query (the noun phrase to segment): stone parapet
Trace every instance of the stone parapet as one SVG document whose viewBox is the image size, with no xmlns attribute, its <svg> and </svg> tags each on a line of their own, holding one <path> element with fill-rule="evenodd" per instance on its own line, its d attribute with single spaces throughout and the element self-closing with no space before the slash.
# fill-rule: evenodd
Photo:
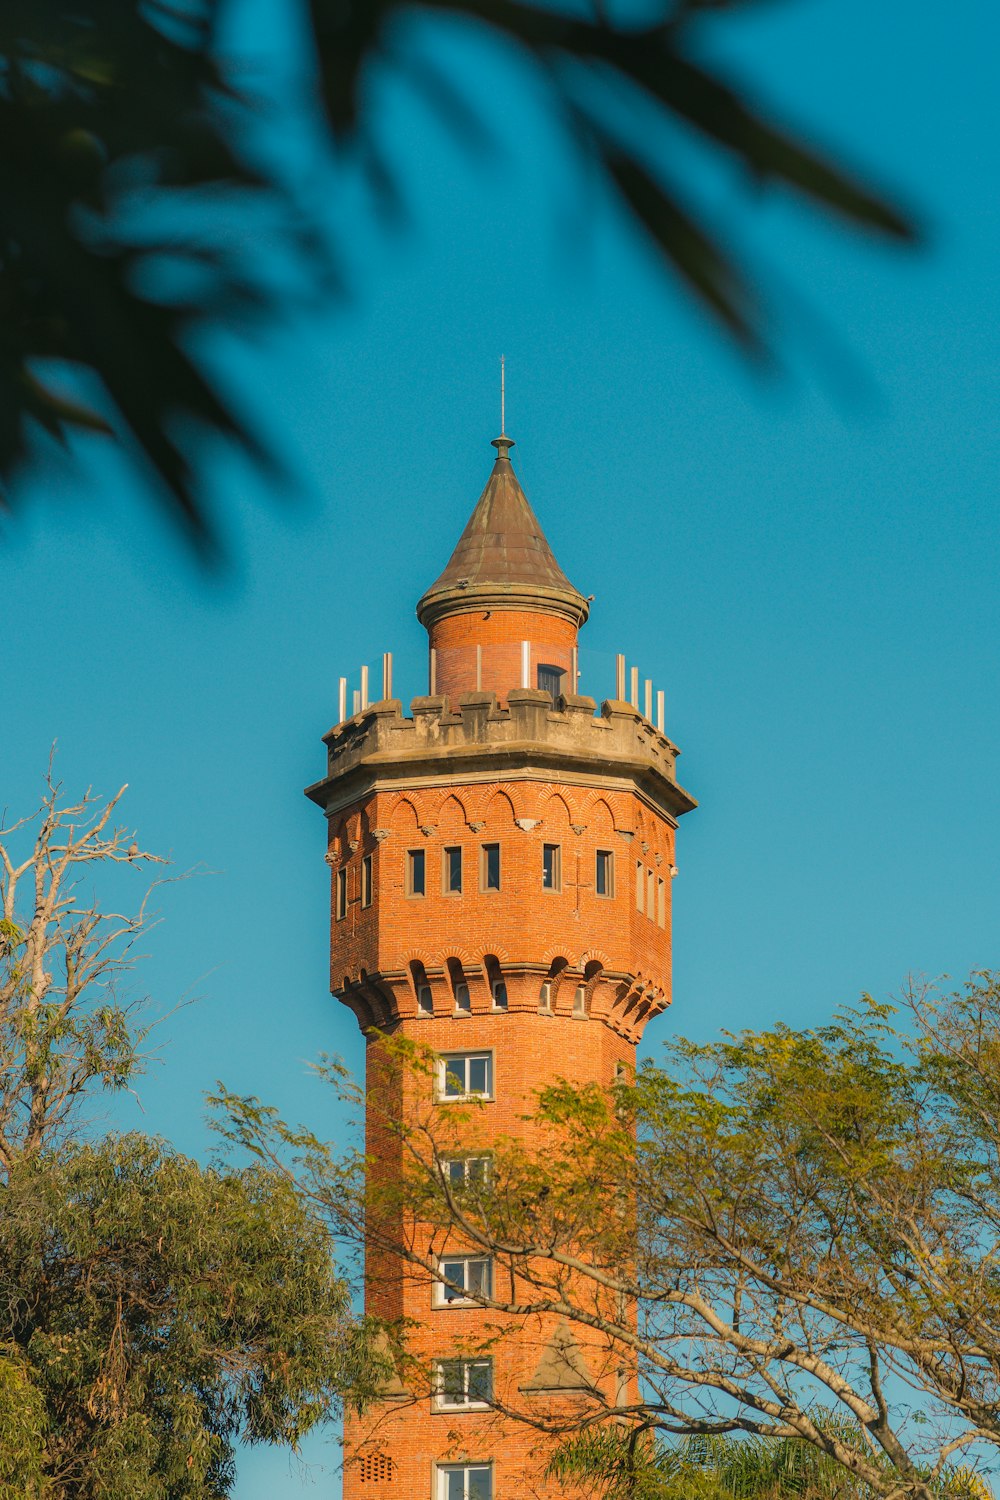
<svg viewBox="0 0 1000 1500">
<path fill-rule="evenodd" d="M 474 778 L 478 772 L 492 779 L 511 778 L 521 769 L 596 780 L 627 778 L 673 819 L 697 805 L 676 780 L 677 747 L 628 702 L 606 700 L 597 715 L 595 700 L 584 696 L 562 696 L 556 705 L 544 690 L 511 689 L 502 708 L 493 693 L 464 693 L 453 703 L 445 697 L 416 697 L 411 704 L 411 717 L 405 717 L 399 700 L 378 701 L 323 736 L 328 749 L 327 777 L 308 788 L 306 794 L 330 814 L 376 786 L 453 774 Z"/>
</svg>

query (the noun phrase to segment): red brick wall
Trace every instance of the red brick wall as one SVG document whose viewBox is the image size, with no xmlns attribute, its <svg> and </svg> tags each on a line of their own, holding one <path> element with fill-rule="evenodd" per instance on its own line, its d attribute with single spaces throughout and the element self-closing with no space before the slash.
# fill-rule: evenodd
<svg viewBox="0 0 1000 1500">
<path fill-rule="evenodd" d="M 495 692 L 499 701 L 505 703 L 507 692 L 522 685 L 522 641 L 531 642 L 530 687 L 536 686 L 536 669 L 539 664 L 557 665 L 565 674 L 565 692 L 576 692 L 570 677 L 572 648 L 577 645 L 577 627 L 570 621 L 548 613 L 498 609 L 478 610 L 446 616 L 430 628 L 430 646 L 435 652 L 435 692 L 455 699 L 461 693 L 476 691 Z M 477 684 L 477 646 L 481 648 L 480 680 Z"/>
</svg>

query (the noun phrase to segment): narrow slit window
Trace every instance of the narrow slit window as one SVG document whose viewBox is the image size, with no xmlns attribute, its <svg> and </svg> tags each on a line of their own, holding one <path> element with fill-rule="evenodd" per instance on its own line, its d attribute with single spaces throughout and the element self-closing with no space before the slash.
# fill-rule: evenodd
<svg viewBox="0 0 1000 1500">
<path fill-rule="evenodd" d="M 561 847 L 556 844 L 543 844 L 542 876 L 542 886 L 544 890 L 557 891 L 561 890 Z"/>
<path fill-rule="evenodd" d="M 636 861 L 636 907 L 641 913 L 644 909 L 645 877 L 644 868 L 641 861 Z"/>
<path fill-rule="evenodd" d="M 346 917 L 347 905 L 347 883 L 348 873 L 346 868 L 343 867 L 337 870 L 335 880 L 335 913 L 337 921 Z"/>
<path fill-rule="evenodd" d="M 614 896 L 614 877 L 613 852 L 599 849 L 596 854 L 595 887 L 597 896 L 610 897 Z"/>
<path fill-rule="evenodd" d="M 426 886 L 426 858 L 424 849 L 407 851 L 407 874 L 406 887 L 407 895 L 413 897 L 424 897 Z"/>
<path fill-rule="evenodd" d="M 364 857 L 362 863 L 362 907 L 370 907 L 373 899 L 373 857 L 369 854 Z"/>
<path fill-rule="evenodd" d="M 455 1005 L 456 1011 L 463 1013 L 469 1013 L 471 1010 L 471 1003 L 469 986 L 467 982 L 462 981 L 457 984 L 455 988 Z"/>
<path fill-rule="evenodd" d="M 551 995 L 551 981 L 544 981 L 541 986 L 539 1000 L 539 1009 L 541 1012 L 550 1013 L 552 1008 Z"/>
<path fill-rule="evenodd" d="M 647 870 L 647 894 L 646 913 L 650 920 L 654 921 L 656 917 L 655 900 L 655 875 L 653 869 Z"/>
<path fill-rule="evenodd" d="M 578 1017 L 582 1016 L 586 1017 L 586 987 L 580 984 L 576 989 L 574 996 L 573 1014 Z"/>
<path fill-rule="evenodd" d="M 494 1008 L 500 1010 L 507 1010 L 508 1006 L 508 1000 L 507 989 L 505 981 L 501 979 L 493 980 L 492 987 L 492 996 Z"/>
<path fill-rule="evenodd" d="M 481 846 L 480 880 L 481 890 L 485 892 L 500 891 L 501 881 L 500 843 L 488 843 Z"/>
<path fill-rule="evenodd" d="M 462 894 L 462 849 L 458 846 L 450 846 L 443 849 L 443 889 L 446 894 Z"/>
<path fill-rule="evenodd" d="M 665 928 L 666 905 L 665 886 L 665 882 L 663 878 L 659 878 L 657 889 L 657 920 L 658 924 L 661 928 Z"/>
<path fill-rule="evenodd" d="M 418 985 L 417 990 L 417 999 L 418 1009 L 421 1015 L 428 1016 L 433 1016 L 433 998 L 432 989 L 429 984 L 423 983 Z"/>
</svg>

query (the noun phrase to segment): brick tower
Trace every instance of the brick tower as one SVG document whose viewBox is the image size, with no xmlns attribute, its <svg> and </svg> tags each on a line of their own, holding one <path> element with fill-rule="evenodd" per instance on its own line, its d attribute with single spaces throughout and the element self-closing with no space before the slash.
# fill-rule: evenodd
<svg viewBox="0 0 1000 1500">
<path fill-rule="evenodd" d="M 471 1097 L 480 1100 L 473 1149 L 446 1165 L 458 1177 L 484 1169 L 493 1136 L 525 1133 L 534 1090 L 551 1077 L 608 1084 L 634 1065 L 636 1044 L 648 1020 L 670 1003 L 671 891 L 677 818 L 696 804 L 675 780 L 676 748 L 651 721 L 649 688 L 642 714 L 635 673 L 629 703 L 620 667 L 616 695 L 601 706 L 578 693 L 578 633 L 589 604 L 560 570 L 511 466 L 512 440 L 501 435 L 491 475 L 447 566 L 416 607 L 430 641 L 430 695 L 413 699 L 409 718 L 391 696 L 361 708 L 327 734 L 328 774 L 306 794 L 326 811 L 332 883 L 331 988 L 353 1012 L 368 1040 L 368 1150 L 372 1173 L 399 1171 L 398 1147 L 379 1121 Z M 435 1373 L 435 1390 L 421 1395 L 392 1380 L 375 1412 L 347 1420 L 344 1500 L 522 1500 L 564 1492 L 540 1479 L 536 1432 L 497 1415 L 494 1406 L 565 1400 L 601 1389 L 613 1401 L 628 1373 L 598 1367 L 565 1324 L 534 1320 L 501 1342 L 491 1357 L 461 1358 L 488 1316 L 474 1296 L 491 1285 L 491 1264 L 455 1245 L 442 1268 L 452 1286 L 432 1288 L 382 1257 L 369 1262 L 368 1310 L 390 1320 L 409 1320 L 409 1344 Z M 432 1083 L 402 1082 L 383 1065 L 381 1037 L 388 1032 L 429 1044 L 437 1058 Z"/>
</svg>

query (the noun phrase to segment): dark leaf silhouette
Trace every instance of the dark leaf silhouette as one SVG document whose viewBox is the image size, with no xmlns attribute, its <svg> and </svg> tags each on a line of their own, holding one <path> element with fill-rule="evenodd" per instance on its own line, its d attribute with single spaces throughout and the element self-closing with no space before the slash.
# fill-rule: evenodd
<svg viewBox="0 0 1000 1500">
<path fill-rule="evenodd" d="M 8 0 L 0 15 L 0 481 L 8 492 L 40 429 L 62 443 L 76 429 L 112 434 L 138 452 L 159 478 L 153 487 L 203 557 L 216 545 L 199 490 L 199 442 L 207 433 L 223 437 L 259 461 L 271 461 L 254 432 L 192 352 L 194 336 L 211 328 L 238 326 L 280 310 L 286 295 L 266 279 L 254 243 L 263 213 L 302 255 L 317 295 L 334 283 L 335 248 L 321 222 L 307 223 L 278 167 L 263 167 L 246 152 L 248 136 L 281 138 L 281 111 L 250 96 L 240 68 L 219 43 L 222 0 Z M 374 68 L 393 70 L 425 96 L 454 135 L 472 148 L 498 147 L 488 112 L 396 22 L 417 11 L 438 21 L 475 22 L 539 70 L 579 157 L 592 163 L 692 296 L 750 356 L 767 356 L 775 342 L 767 310 L 741 260 L 679 191 L 668 170 L 670 132 L 684 130 L 760 184 L 775 184 L 859 227 L 902 242 L 915 237 L 907 215 L 772 121 L 748 95 L 695 56 L 703 13 L 737 7 L 693 0 L 664 3 L 659 22 L 636 30 L 611 22 L 597 5 L 592 18 L 517 0 L 431 0 L 420 7 L 400 0 L 309 0 L 306 11 L 315 50 L 319 111 L 332 142 L 357 148 L 378 201 L 395 217 L 405 203 L 404 187 L 375 143 L 367 114 L 367 78 Z M 93 406 L 76 391 L 80 372 L 99 393 Z"/>
</svg>

